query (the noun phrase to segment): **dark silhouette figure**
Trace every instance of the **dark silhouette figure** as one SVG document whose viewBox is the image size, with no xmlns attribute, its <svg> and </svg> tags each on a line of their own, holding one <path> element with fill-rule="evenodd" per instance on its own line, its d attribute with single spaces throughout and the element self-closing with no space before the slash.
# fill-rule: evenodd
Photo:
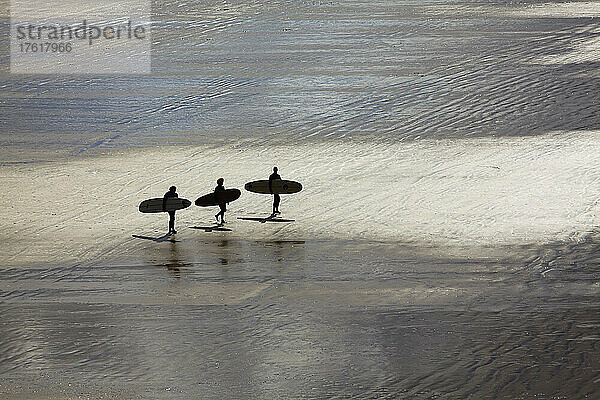
<svg viewBox="0 0 600 400">
<path fill-rule="evenodd" d="M 220 212 L 215 215 L 215 217 L 217 221 L 218 224 L 219 220 L 219 216 L 221 216 L 221 224 L 225 223 L 224 219 L 224 215 L 226 211 L 226 203 L 224 202 L 218 204 L 220 208 Z M 216 198 L 218 194 L 225 191 L 225 189 L 223 185 L 224 179 L 220 177 L 217 181 L 217 185 L 214 191 Z"/>
<path fill-rule="evenodd" d="M 269 190 L 272 194 L 273 193 L 272 186 L 272 181 L 277 179 L 281 180 L 281 179 L 280 175 L 276 172 L 278 172 L 278 168 L 277 167 L 273 167 L 273 172 L 269 177 Z M 274 194 L 273 211 L 273 215 L 276 214 L 280 214 L 279 209 L 280 199 L 280 195 L 278 194 Z"/>
<path fill-rule="evenodd" d="M 163 198 L 163 210 L 166 211 L 166 203 L 168 198 L 178 198 L 178 194 L 176 192 L 176 188 L 175 186 L 171 186 L 168 192 L 166 192 Z M 177 232 L 174 227 L 175 221 L 175 211 L 168 211 L 169 217 L 169 230 L 168 234 L 174 233 L 173 234 L 177 233 Z"/>
</svg>

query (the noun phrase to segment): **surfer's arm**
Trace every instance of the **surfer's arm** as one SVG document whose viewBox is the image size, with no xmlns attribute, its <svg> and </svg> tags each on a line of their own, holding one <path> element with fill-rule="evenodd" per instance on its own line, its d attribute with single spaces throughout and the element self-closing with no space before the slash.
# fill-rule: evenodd
<svg viewBox="0 0 600 400">
<path fill-rule="evenodd" d="M 277 174 L 271 174 L 269 177 L 268 185 L 270 194 L 271 193 L 273 193 L 272 186 L 272 184 L 273 180 L 277 179 L 281 179 L 281 177 Z"/>
<path fill-rule="evenodd" d="M 167 192 L 163 197 L 163 211 L 166 211 L 166 206 L 168 198 L 176 198 L 178 197 L 177 193 L 172 194 L 169 192 Z"/>
<path fill-rule="evenodd" d="M 275 178 L 276 180 L 276 178 L 272 173 L 269 177 L 268 184 L 269 192 L 271 193 L 273 192 L 272 187 L 272 183 Z"/>
</svg>

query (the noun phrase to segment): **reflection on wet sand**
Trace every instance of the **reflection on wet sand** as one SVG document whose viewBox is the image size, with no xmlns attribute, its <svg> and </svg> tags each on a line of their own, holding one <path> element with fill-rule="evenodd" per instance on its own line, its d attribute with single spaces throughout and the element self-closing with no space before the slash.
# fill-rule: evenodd
<svg viewBox="0 0 600 400">
<path fill-rule="evenodd" d="M 180 255 L 178 250 L 177 241 L 171 241 L 169 249 L 170 253 L 169 259 L 167 263 L 160 265 L 166 267 L 169 271 L 173 272 L 174 276 L 177 278 L 181 278 L 181 270 L 185 268 L 193 268 L 192 264 L 180 261 Z"/>
<path fill-rule="evenodd" d="M 228 251 L 229 244 L 230 246 L 229 240 L 225 239 L 223 239 L 219 242 L 218 242 L 217 246 L 222 249 L 222 252 L 220 256 L 220 261 L 221 265 L 225 266 L 229 264 L 229 261 L 230 255 Z"/>
</svg>

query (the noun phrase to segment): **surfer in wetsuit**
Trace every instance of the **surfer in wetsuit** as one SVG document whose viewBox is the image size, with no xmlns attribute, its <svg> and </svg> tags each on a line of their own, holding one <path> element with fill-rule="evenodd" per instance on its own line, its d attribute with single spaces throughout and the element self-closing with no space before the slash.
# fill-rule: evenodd
<svg viewBox="0 0 600 400">
<path fill-rule="evenodd" d="M 269 177 L 269 190 L 272 194 L 273 193 L 272 186 L 272 181 L 276 179 L 282 180 L 279 174 L 278 173 L 278 169 L 277 167 L 273 167 L 273 172 Z M 280 199 L 280 195 L 278 194 L 274 194 L 273 209 L 273 215 L 278 214 L 280 214 L 279 209 Z"/>
<path fill-rule="evenodd" d="M 166 211 L 166 203 L 168 198 L 178 198 L 178 194 L 176 192 L 176 188 L 175 186 L 171 186 L 168 192 L 166 192 L 163 198 L 163 210 Z M 169 234 L 173 233 L 173 234 L 177 233 L 177 232 L 174 227 L 175 219 L 175 211 L 168 211 L 169 217 Z"/>
<path fill-rule="evenodd" d="M 221 224 L 225 223 L 224 219 L 224 215 L 226 211 L 226 203 L 224 202 L 218 204 L 220 208 L 220 212 L 215 215 L 215 217 L 217 221 L 218 224 L 219 220 L 219 216 L 221 216 Z M 224 179 L 220 177 L 217 181 L 217 185 L 214 191 L 215 197 L 217 197 L 220 192 L 224 192 L 225 190 L 224 186 L 223 185 Z"/>
</svg>

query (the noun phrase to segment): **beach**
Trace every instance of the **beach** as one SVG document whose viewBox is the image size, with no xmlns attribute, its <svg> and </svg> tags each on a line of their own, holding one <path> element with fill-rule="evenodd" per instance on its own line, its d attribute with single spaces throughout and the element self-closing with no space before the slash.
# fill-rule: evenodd
<svg viewBox="0 0 600 400">
<path fill-rule="evenodd" d="M 287 157 L 276 161 L 282 171 L 306 184 L 303 193 L 283 197 L 281 208 L 292 223 L 244 221 L 236 217 L 269 215 L 271 197 L 246 192 L 228 207 L 226 231 L 212 230 L 214 208 L 195 207 L 177 212 L 177 234 L 167 237 L 167 216 L 137 213 L 137 203 L 176 183 L 181 194 L 210 192 L 221 162 L 241 172 L 224 176 L 240 188 L 246 173 L 258 179 L 263 161 L 252 148 L 131 150 L 42 165 L 21 164 L 3 167 L 3 187 L 12 188 L 2 206 L 12 209 L 2 236 L 3 356 L 2 393 L 9 398 L 267 398 L 325 397 L 390 398 L 463 398 L 483 396 L 513 398 L 559 393 L 576 398 L 595 393 L 598 284 L 594 252 L 599 243 L 594 229 L 597 176 L 590 161 L 598 153 L 591 133 L 529 139 L 475 140 L 411 144 L 396 148 L 331 149 L 325 158 L 321 150 L 300 147 L 280 149 Z M 378 190 L 390 176 L 404 177 L 384 192 Z M 293 168 L 312 156 L 322 167 Z M 13 205 L 11 198 L 32 198 L 37 201 Z M 544 182 L 533 171 L 546 170 Z M 562 154 L 558 163 L 552 148 Z M 402 151 L 414 156 L 396 157 Z"/>
<path fill-rule="evenodd" d="M 470 3 L 455 1 L 413 2 L 159 2 L 153 5 L 152 75 L 21 75 L 8 72 L 6 50 L 1 54 L 0 93 L 0 206 L 5 210 L 0 229 L 0 397 L 10 399 L 163 399 L 216 398 L 497 399 L 578 399 L 599 397 L 599 277 L 597 268 L 600 155 L 597 82 L 599 2 Z M 272 197 L 244 191 L 245 182 L 267 178 L 276 165 L 282 178 L 302 182 L 303 191 L 281 197 L 282 222 L 243 220 L 265 218 L 271 213 Z M 167 235 L 167 214 L 140 214 L 137 206 L 145 199 L 163 196 L 172 184 L 193 206 L 176 212 L 176 235 Z M 226 188 L 242 189 L 241 198 L 229 204 L 223 227 L 213 223 L 217 207 L 196 207 L 193 200 L 212 191 L 221 176 Z M 8 20 L 8 4 L 2 3 L 0 18 Z"/>
</svg>

